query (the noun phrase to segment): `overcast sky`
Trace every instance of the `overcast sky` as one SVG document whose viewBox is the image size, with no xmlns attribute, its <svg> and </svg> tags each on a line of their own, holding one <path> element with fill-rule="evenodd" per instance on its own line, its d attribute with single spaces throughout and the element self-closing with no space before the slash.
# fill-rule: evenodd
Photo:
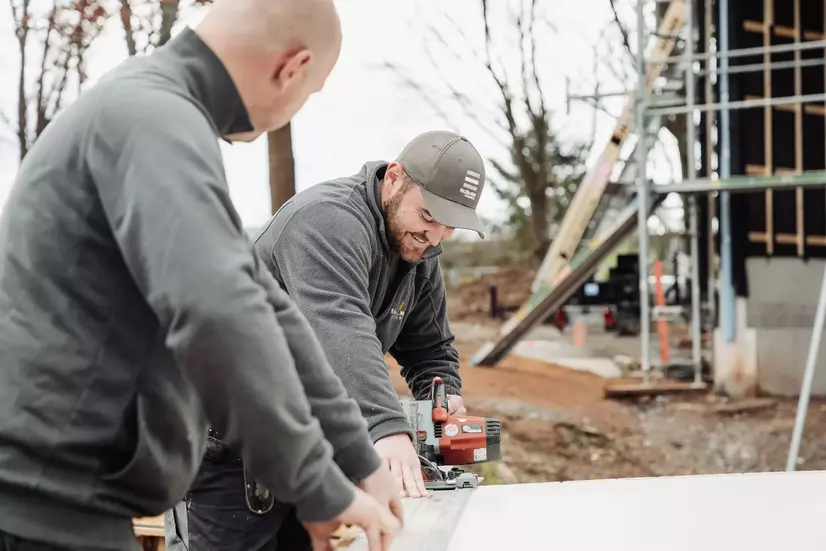
<svg viewBox="0 0 826 551">
<path fill-rule="evenodd" d="M 447 127 L 443 118 L 433 111 L 432 102 L 447 114 L 453 126 L 469 137 L 485 156 L 503 157 L 503 148 L 490 134 L 465 117 L 460 105 L 437 94 L 444 88 L 431 60 L 422 53 L 423 35 L 421 29 L 432 22 L 445 29 L 450 48 L 433 47 L 443 75 L 472 98 L 472 104 L 495 113 L 496 90 L 481 65 L 473 60 L 467 43 L 479 45 L 482 34 L 479 0 L 453 0 L 448 7 L 438 0 L 403 2 L 384 0 L 338 0 L 343 29 L 342 55 L 325 88 L 311 99 L 293 121 L 293 138 L 298 190 L 304 189 L 325 179 L 354 173 L 367 160 L 392 159 L 410 138 L 422 131 Z M 588 137 L 594 111 L 575 101 L 570 114 L 566 115 L 566 77 L 572 79 L 573 92 L 586 93 L 592 71 L 595 45 L 620 60 L 622 44 L 606 42 L 604 33 L 611 16 L 609 0 L 547 0 L 541 3 L 544 16 L 557 30 L 543 32 L 539 47 L 542 82 L 547 101 L 555 112 L 556 127 L 567 135 Z M 263 223 L 270 214 L 266 141 L 264 137 L 251 144 L 224 145 L 225 160 L 232 197 L 247 227 Z M 0 108 L 9 118 L 14 116 L 19 59 L 8 2 L 0 5 Z M 115 18 L 90 55 L 90 84 L 127 57 L 119 23 Z M 5 200 L 17 167 L 17 147 L 12 133 L 5 131 L 0 139 L 0 205 Z M 496 51 L 509 71 L 518 71 L 519 63 L 512 35 L 500 31 Z M 416 81 L 433 88 L 430 102 L 401 83 L 398 76 L 380 65 L 386 61 L 395 64 Z M 598 117 L 596 156 L 604 145 L 615 121 L 603 112 Z M 490 189 L 481 198 L 481 213 L 495 219 L 500 206 Z M 622 88 L 610 71 L 601 70 L 601 79 L 607 87 Z M 186 11 L 181 25 L 197 25 L 198 11 Z M 606 104 L 614 114 L 619 114 L 624 98 Z M 456 26 L 447 25 L 443 13 L 447 9 Z M 463 28 L 468 36 L 460 37 L 455 28 Z M 504 11 L 494 20 L 505 21 Z M 508 0 L 493 3 L 503 8 Z M 626 20 L 635 21 L 631 12 Z"/>
</svg>

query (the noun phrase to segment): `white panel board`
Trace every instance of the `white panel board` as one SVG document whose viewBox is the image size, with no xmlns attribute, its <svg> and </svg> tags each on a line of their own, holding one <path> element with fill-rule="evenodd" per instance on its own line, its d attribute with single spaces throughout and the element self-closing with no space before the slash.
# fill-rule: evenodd
<svg viewBox="0 0 826 551">
<path fill-rule="evenodd" d="M 818 551 L 826 549 L 826 530 L 822 527 L 826 514 L 826 472 L 799 472 L 789 473 L 696 476 L 606 480 L 480 487 L 470 499 L 447 547 L 451 551 L 475 551 L 501 549 L 537 549 L 553 551 L 706 551 L 763 550 Z"/>
</svg>

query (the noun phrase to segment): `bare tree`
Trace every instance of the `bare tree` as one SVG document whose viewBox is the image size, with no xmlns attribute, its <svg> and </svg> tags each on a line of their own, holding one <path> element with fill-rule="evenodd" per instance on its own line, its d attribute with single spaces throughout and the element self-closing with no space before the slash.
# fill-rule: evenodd
<svg viewBox="0 0 826 551">
<path fill-rule="evenodd" d="M 548 42 L 541 39 L 555 34 L 554 25 L 540 12 L 538 0 L 520 0 L 500 4 L 479 0 L 479 23 L 464 20 L 460 24 L 444 12 L 439 22 L 429 23 L 421 31 L 424 50 L 432 66 L 440 75 L 443 88 L 463 114 L 496 141 L 507 152 L 505 159 L 489 158 L 494 171 L 489 180 L 491 187 L 509 207 L 509 218 L 507 222 L 520 244 L 538 261 L 543 257 L 556 228 L 585 173 L 585 159 L 593 141 L 593 130 L 589 138 L 562 139 L 556 127 L 546 99 L 548 91 L 542 77 L 543 57 L 547 54 Z M 450 126 L 454 126 L 443 102 L 438 101 L 439 94 L 418 80 L 402 67 L 386 62 L 406 86 L 420 94 Z M 485 76 L 485 84 L 471 84 L 478 95 L 473 98 L 464 79 L 455 78 L 444 61 L 465 67 L 474 66 Z M 507 3 L 505 21 L 492 11 L 492 7 L 500 8 Z M 488 89 L 485 99 L 478 98 L 479 89 Z"/>
<path fill-rule="evenodd" d="M 147 53 L 169 41 L 172 35 L 172 30 L 180 15 L 182 10 L 209 4 L 211 0 L 156 0 L 119 0 L 119 16 L 123 27 L 127 51 L 130 56 Z"/>
<path fill-rule="evenodd" d="M 14 124 L 4 115 L 5 122 L 15 130 L 21 160 L 25 157 L 34 142 L 69 98 L 71 82 L 77 83 L 77 94 L 85 79 L 84 57 L 91 43 L 101 33 L 108 14 L 102 3 L 90 0 L 77 0 L 69 2 L 55 0 L 44 14 L 37 14 L 33 8 L 31 0 L 10 0 L 19 52 L 20 66 L 17 85 L 17 120 Z M 29 57 L 33 54 L 39 56 L 36 62 Z"/>
<path fill-rule="evenodd" d="M 164 45 L 171 39 L 172 30 L 180 15 L 182 9 L 207 5 L 212 0 L 190 0 L 183 2 L 179 0 L 119 0 L 119 16 L 124 29 L 124 36 L 129 56 L 147 53 L 157 47 Z M 295 193 L 295 178 L 294 161 L 291 137 L 291 127 L 288 123 L 284 128 L 267 134 L 269 157 L 269 180 L 271 207 L 273 213 L 288 199 Z"/>
</svg>

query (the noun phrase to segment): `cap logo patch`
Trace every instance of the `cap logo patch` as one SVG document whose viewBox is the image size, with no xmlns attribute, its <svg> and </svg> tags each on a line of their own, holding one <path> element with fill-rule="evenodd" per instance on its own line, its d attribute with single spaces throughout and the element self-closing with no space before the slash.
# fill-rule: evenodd
<svg viewBox="0 0 826 551">
<path fill-rule="evenodd" d="M 480 174 L 470 170 L 467 170 L 465 178 L 461 188 L 460 193 L 470 200 L 475 200 L 479 182 Z"/>
</svg>

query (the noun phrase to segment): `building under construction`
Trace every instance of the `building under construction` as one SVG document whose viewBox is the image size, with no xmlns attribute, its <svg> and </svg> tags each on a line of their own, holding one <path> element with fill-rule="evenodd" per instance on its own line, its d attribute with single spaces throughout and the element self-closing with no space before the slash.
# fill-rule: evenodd
<svg viewBox="0 0 826 551">
<path fill-rule="evenodd" d="M 826 70 L 826 11 L 823 0 L 642 0 L 637 6 L 637 70 L 638 81 L 605 149 L 575 198 L 541 268 L 530 299 L 502 329 L 497 340 L 480 349 L 473 360 L 477 365 L 495 365 L 524 335 L 562 305 L 618 244 L 637 231 L 639 241 L 640 289 L 649 290 L 650 263 L 646 219 L 636 213 L 653 211 L 668 193 L 679 193 L 683 200 L 692 261 L 691 278 L 692 361 L 696 385 L 700 387 L 703 357 L 710 358 L 713 386 L 737 397 L 760 390 L 786 395 L 799 393 L 812 339 L 826 253 L 826 92 L 824 85 Z M 681 145 L 683 168 L 682 181 L 653 186 L 645 169 L 657 131 L 665 125 L 684 129 L 675 136 Z M 650 327 L 644 322 L 641 326 L 641 362 L 644 373 L 652 369 Z M 817 394 L 826 393 L 826 369 L 813 370 L 812 389 Z M 640 292 L 641 319 L 652 319 L 649 292 Z M 714 335 L 703 351 L 701 321 Z M 610 186 L 613 176 L 628 186 Z M 618 214 L 607 218 L 608 205 Z M 618 178 L 616 164 L 625 164 Z M 819 352 L 819 338 L 811 349 Z"/>
<path fill-rule="evenodd" d="M 716 282 L 717 329 L 714 341 L 715 380 L 718 387 L 736 395 L 759 389 L 772 393 L 793 394 L 800 389 L 812 337 L 817 308 L 826 253 L 826 200 L 824 172 L 826 157 L 824 34 L 826 12 L 823 0 L 793 0 L 733 1 L 717 0 L 721 7 L 712 22 L 719 30 L 715 40 L 720 56 L 715 84 L 708 85 L 708 64 L 703 64 L 701 107 L 716 103 L 714 110 L 704 110 L 700 127 L 703 131 L 701 173 L 706 178 L 713 177 L 733 193 L 716 192 L 701 202 L 701 282 Z M 696 10 L 703 34 L 699 44 L 709 45 L 708 4 Z M 819 394 L 826 392 L 826 370 L 816 370 L 812 389 Z M 719 220 L 719 233 L 710 234 L 708 220 Z M 708 127 L 716 128 L 716 144 L 708 137 Z"/>
</svg>

